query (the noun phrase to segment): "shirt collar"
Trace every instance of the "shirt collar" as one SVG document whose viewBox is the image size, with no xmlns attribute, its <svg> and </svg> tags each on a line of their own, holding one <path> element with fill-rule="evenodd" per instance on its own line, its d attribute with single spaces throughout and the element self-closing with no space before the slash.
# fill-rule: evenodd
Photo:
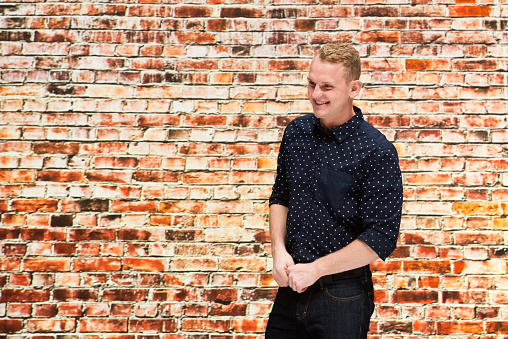
<svg viewBox="0 0 508 339">
<path fill-rule="evenodd" d="M 353 106 L 355 114 L 353 117 L 343 124 L 326 131 L 322 128 L 319 122 L 319 118 L 316 118 L 313 114 L 312 116 L 314 123 L 314 133 L 318 135 L 323 135 L 327 133 L 332 133 L 340 144 L 352 133 L 353 133 L 364 120 L 363 115 L 360 108 Z"/>
</svg>

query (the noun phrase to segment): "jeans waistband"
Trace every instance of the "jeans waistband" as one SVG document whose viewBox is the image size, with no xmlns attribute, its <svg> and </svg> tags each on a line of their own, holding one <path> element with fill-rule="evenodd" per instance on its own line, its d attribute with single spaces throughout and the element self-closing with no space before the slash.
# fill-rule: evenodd
<svg viewBox="0 0 508 339">
<path fill-rule="evenodd" d="M 319 279 L 318 278 L 318 282 L 323 283 L 331 283 L 338 280 L 350 278 L 363 276 L 367 276 L 370 271 L 370 265 L 366 265 L 366 266 L 361 267 L 347 271 L 342 272 L 334 274 L 324 276 Z"/>
</svg>

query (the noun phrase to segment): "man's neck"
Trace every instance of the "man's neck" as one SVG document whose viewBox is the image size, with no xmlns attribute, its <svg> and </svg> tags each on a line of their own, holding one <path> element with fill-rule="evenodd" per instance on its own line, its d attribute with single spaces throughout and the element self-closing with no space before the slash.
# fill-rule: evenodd
<svg viewBox="0 0 508 339">
<path fill-rule="evenodd" d="M 342 125 L 351 119 L 355 114 L 355 112 L 353 106 L 351 106 L 349 111 L 345 114 L 343 114 L 339 115 L 340 119 L 334 120 L 329 121 L 329 120 L 320 119 L 320 124 L 322 128 L 326 130 L 334 128 Z"/>
</svg>

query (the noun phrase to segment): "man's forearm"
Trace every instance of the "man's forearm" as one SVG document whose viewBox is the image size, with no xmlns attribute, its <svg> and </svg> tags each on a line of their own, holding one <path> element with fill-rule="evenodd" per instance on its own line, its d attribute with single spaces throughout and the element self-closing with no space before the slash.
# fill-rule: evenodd
<svg viewBox="0 0 508 339">
<path fill-rule="evenodd" d="M 288 210 L 286 206 L 276 204 L 270 205 L 269 214 L 269 229 L 272 247 L 272 251 L 278 251 L 284 249 L 285 251 L 286 225 L 286 221 Z"/>
<path fill-rule="evenodd" d="M 289 284 L 287 269 L 290 267 L 294 266 L 294 261 L 287 251 L 285 246 L 286 232 L 286 221 L 288 210 L 288 208 L 282 205 L 274 204 L 270 206 L 269 222 L 272 247 L 273 267 L 272 274 L 275 280 L 280 287 L 285 287 Z"/>
<path fill-rule="evenodd" d="M 319 277 L 331 274 L 339 273 L 367 265 L 379 258 L 375 251 L 373 250 L 361 240 L 357 239 L 342 249 L 315 260 L 315 263 Z"/>
</svg>

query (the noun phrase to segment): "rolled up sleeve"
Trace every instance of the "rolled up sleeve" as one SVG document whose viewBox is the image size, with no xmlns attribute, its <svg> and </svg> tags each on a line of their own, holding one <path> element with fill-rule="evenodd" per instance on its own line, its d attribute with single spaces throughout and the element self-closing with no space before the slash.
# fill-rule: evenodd
<svg viewBox="0 0 508 339">
<path fill-rule="evenodd" d="M 286 173 L 286 166 L 285 162 L 286 158 L 285 151 L 285 142 L 283 137 L 279 151 L 277 163 L 277 170 L 274 184 L 272 188 L 272 192 L 269 201 L 269 205 L 275 204 L 279 204 L 287 207 L 289 203 L 289 190 Z"/>
<path fill-rule="evenodd" d="M 372 155 L 367 164 L 370 174 L 363 185 L 363 194 L 361 202 L 361 215 L 365 231 L 358 236 L 363 241 L 377 253 L 380 259 L 385 260 L 395 250 L 400 227 L 403 197 L 403 188 L 400 168 L 398 162 L 398 157 L 395 148 L 391 149 L 381 150 Z"/>
</svg>

